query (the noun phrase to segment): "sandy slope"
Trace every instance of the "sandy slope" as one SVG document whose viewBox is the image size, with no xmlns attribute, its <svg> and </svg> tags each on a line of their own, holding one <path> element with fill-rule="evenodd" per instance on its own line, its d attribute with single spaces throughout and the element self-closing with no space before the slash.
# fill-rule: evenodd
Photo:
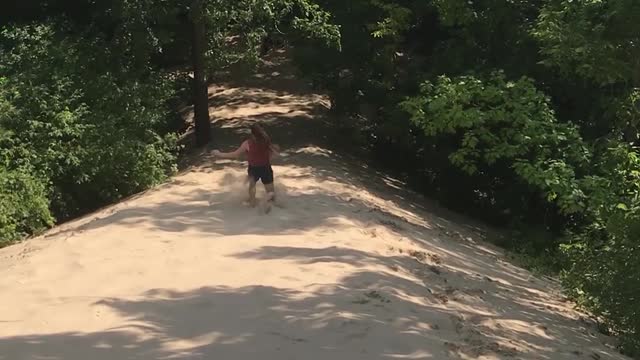
<svg viewBox="0 0 640 360">
<path fill-rule="evenodd" d="M 244 165 L 238 162 L 215 162 L 208 158 L 165 185 L 83 219 L 58 228 L 45 236 L 0 251 L 0 360 L 45 359 L 93 360 L 140 359 L 450 359 L 624 359 L 606 344 L 612 341 L 594 331 L 558 294 L 558 287 L 504 261 L 499 251 L 481 241 L 483 231 L 463 220 L 426 205 L 420 197 L 402 190 L 399 183 L 309 142 L 324 135 L 320 117 L 323 98 L 295 87 L 295 81 L 271 67 L 260 79 L 211 88 L 213 115 L 222 129 L 217 134 L 238 143 L 238 127 L 254 118 L 266 121 L 275 137 L 287 150 L 275 165 L 281 206 L 267 216 L 242 206 Z"/>
</svg>

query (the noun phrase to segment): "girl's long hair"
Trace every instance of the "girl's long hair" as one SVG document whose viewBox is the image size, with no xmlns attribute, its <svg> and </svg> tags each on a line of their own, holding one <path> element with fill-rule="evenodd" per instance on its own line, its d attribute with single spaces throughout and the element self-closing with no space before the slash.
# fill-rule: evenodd
<svg viewBox="0 0 640 360">
<path fill-rule="evenodd" d="M 261 126 L 257 123 L 255 123 L 250 126 L 251 133 L 255 141 L 260 144 L 266 145 L 270 147 L 271 147 L 271 140 L 269 136 L 262 126 Z"/>
</svg>

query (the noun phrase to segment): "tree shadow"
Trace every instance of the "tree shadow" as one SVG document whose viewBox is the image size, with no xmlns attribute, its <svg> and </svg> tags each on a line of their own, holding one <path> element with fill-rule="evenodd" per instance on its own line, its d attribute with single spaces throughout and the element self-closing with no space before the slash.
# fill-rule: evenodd
<svg viewBox="0 0 640 360">
<path fill-rule="evenodd" d="M 287 49 L 283 48 L 271 52 L 260 61 L 255 68 L 250 71 L 244 66 L 230 68 L 216 73 L 211 76 L 211 83 L 228 87 L 234 87 L 238 86 L 254 88 L 267 88 L 280 94 L 316 95 L 318 91 L 313 89 L 310 81 L 306 81 L 297 70 L 292 62 Z"/>
<path fill-rule="evenodd" d="M 95 305 L 110 307 L 127 321 L 122 327 L 101 332 L 45 334 L 0 338 L 0 360 L 46 359 L 50 360 L 119 359 L 254 359 L 258 357 L 268 359 L 384 359 L 475 358 L 483 355 L 502 358 L 555 359 L 573 359 L 576 355 L 558 347 L 587 342 L 577 331 L 562 324 L 563 319 L 549 318 L 543 311 L 533 308 L 495 308 L 494 303 L 504 304 L 499 292 L 487 292 L 481 295 L 489 307 L 448 309 L 440 300 L 438 291 L 447 292 L 442 281 L 431 279 L 430 288 L 397 273 L 417 267 L 405 258 L 399 257 L 391 260 L 403 267 L 396 271 L 363 271 L 350 274 L 337 284 L 317 284 L 312 290 L 306 291 L 270 286 L 224 287 L 208 287 L 184 291 L 165 289 L 148 290 L 135 299 L 111 298 L 98 301 Z M 267 261 L 283 257 L 306 264 L 316 261 L 333 261 L 337 263 L 387 264 L 388 259 L 371 257 L 368 253 L 335 248 L 323 249 L 272 248 L 268 247 L 236 256 Z M 548 322 L 556 321 L 547 328 L 533 329 L 527 326 Z M 496 318 L 506 325 L 498 331 L 491 326 Z M 455 293 L 449 301 L 464 304 L 464 298 L 455 298 Z M 599 356 L 615 356 L 602 349 Z"/>
<path fill-rule="evenodd" d="M 381 271 L 367 275 L 363 272 L 357 274 L 363 279 L 353 279 L 356 283 L 367 286 L 374 284 L 373 288 L 395 296 L 394 301 L 398 301 L 398 297 L 421 298 L 426 300 L 427 313 L 441 311 L 451 316 L 464 315 L 462 320 L 473 322 L 477 325 L 485 320 L 498 320 L 527 324 L 510 330 L 514 339 L 522 339 L 541 348 L 550 340 L 565 345 L 570 345 L 568 337 L 588 341 L 594 340 L 573 323 L 569 315 L 548 305 L 553 301 L 544 293 L 544 289 L 539 289 L 516 277 L 510 278 L 511 282 L 507 282 L 504 277 L 492 278 L 488 276 L 469 272 L 451 265 L 447 260 L 433 256 L 430 252 L 400 252 L 395 255 L 382 255 L 355 249 L 334 246 L 321 248 L 281 246 L 261 246 L 263 247 L 232 255 L 237 258 L 263 261 L 286 260 L 302 265 L 312 265 L 318 263 L 347 264 L 355 268 L 376 267 Z M 449 302 L 457 303 L 462 307 L 455 309 L 440 308 L 436 305 Z M 551 324 L 555 331 L 547 329 L 542 324 Z M 537 332 L 529 327 L 537 325 L 541 331 Z M 354 288 L 347 280 L 347 288 Z M 503 274 L 500 272 L 493 273 L 498 276 Z M 371 277 L 371 281 L 364 280 Z"/>
</svg>

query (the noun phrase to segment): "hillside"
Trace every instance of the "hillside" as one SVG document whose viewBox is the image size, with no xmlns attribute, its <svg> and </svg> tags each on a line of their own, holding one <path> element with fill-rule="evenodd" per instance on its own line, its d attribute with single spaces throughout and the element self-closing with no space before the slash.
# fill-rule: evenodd
<svg viewBox="0 0 640 360">
<path fill-rule="evenodd" d="M 560 293 L 560 286 L 509 263 L 499 248 L 486 244 L 484 227 L 439 208 L 404 188 L 402 183 L 327 148 L 333 130 L 324 123 L 327 99 L 306 89 L 282 63 L 267 63 L 256 78 L 232 80 L 210 87 L 211 114 L 217 128 L 215 141 L 228 151 L 242 140 L 244 125 L 260 119 L 283 149 L 283 155 L 274 162 L 279 204 L 268 216 L 244 206 L 244 163 L 203 156 L 167 184 L 76 221 L 60 226 L 43 236 L 0 250 L 0 288 L 4 296 L 0 300 L 0 360 L 62 359 L 73 360 L 130 359 L 440 359 L 625 359 L 612 348 L 613 340 L 600 334 Z"/>
</svg>

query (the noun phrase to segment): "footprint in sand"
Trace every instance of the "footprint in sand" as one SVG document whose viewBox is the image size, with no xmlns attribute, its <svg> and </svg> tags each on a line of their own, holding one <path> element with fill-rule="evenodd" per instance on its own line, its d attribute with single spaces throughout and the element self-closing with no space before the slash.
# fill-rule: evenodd
<svg viewBox="0 0 640 360">
<path fill-rule="evenodd" d="M 307 342 L 308 340 L 303 338 L 295 337 L 280 333 L 276 331 L 269 332 L 269 334 L 276 336 L 277 336 L 293 343 L 300 343 Z"/>
<path fill-rule="evenodd" d="M 481 298 L 482 298 L 482 295 L 486 295 L 487 293 L 485 290 L 481 289 L 473 288 L 475 289 L 467 289 L 461 290 L 468 295 L 475 296 Z"/>
<path fill-rule="evenodd" d="M 343 337 L 343 340 L 351 341 L 360 339 L 365 338 L 366 338 L 369 333 L 370 329 L 370 326 L 364 326 L 364 328 L 348 334 Z"/>
<path fill-rule="evenodd" d="M 374 228 L 369 228 L 371 229 L 362 230 L 362 232 L 363 234 L 368 236 L 372 238 L 377 238 L 378 236 L 377 230 Z"/>
<path fill-rule="evenodd" d="M 486 291 L 479 289 L 459 289 L 451 287 L 446 287 L 445 291 L 454 301 L 461 302 L 471 302 L 479 300 L 484 301 L 483 295 L 485 295 Z"/>
<path fill-rule="evenodd" d="M 390 220 L 385 219 L 381 219 L 377 221 L 382 225 L 389 227 L 392 230 L 396 232 L 399 232 L 403 230 L 402 227 L 395 222 Z"/>
<path fill-rule="evenodd" d="M 439 292 L 433 291 L 431 291 L 432 295 L 439 301 L 443 304 L 447 304 L 449 301 L 449 297 L 445 294 Z"/>
<path fill-rule="evenodd" d="M 354 300 L 353 303 L 358 304 L 363 304 L 361 305 L 367 304 L 375 300 L 378 304 L 375 305 L 390 303 L 392 301 L 388 299 L 383 295 L 377 291 L 373 290 L 364 294 L 364 296 L 359 298 L 359 299 Z"/>
<path fill-rule="evenodd" d="M 477 358 L 483 356 L 496 356 L 499 358 L 514 357 L 521 353 L 517 348 L 498 343 L 494 341 L 490 341 L 491 337 L 485 334 L 478 328 L 474 326 L 475 322 L 460 315 L 451 315 L 450 319 L 455 331 L 461 338 L 459 342 L 455 343 L 451 343 L 445 342 L 445 346 L 448 351 L 450 356 L 455 356 L 465 358 Z"/>
<path fill-rule="evenodd" d="M 460 315 L 450 315 L 450 320 L 456 333 L 461 334 L 464 328 L 464 323 L 465 319 Z"/>
<path fill-rule="evenodd" d="M 439 268 L 435 266 L 429 266 L 429 270 L 435 274 L 437 275 L 441 275 L 442 274 L 442 270 Z"/>
</svg>

